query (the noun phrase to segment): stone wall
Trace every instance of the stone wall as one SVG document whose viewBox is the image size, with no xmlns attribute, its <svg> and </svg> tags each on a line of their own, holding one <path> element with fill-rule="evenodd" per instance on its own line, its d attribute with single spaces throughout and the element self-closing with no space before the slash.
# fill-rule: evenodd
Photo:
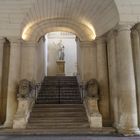
<svg viewBox="0 0 140 140">
<path fill-rule="evenodd" d="M 43 79 L 45 75 L 45 69 L 46 63 L 45 65 L 46 61 L 45 63 L 45 56 L 46 58 L 45 53 L 45 46 L 46 48 L 45 43 L 45 39 L 42 37 L 39 42 L 38 46 L 36 48 L 36 80 L 37 82 L 41 82 Z"/>
</svg>

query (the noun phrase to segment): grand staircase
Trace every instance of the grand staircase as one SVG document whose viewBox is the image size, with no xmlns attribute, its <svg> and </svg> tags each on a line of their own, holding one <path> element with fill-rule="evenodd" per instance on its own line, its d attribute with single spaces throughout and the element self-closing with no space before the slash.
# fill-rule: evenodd
<svg viewBox="0 0 140 140">
<path fill-rule="evenodd" d="M 77 131 L 82 131 L 89 129 L 89 125 L 86 114 L 84 106 L 83 106 L 77 82 L 76 77 L 59 77 L 56 76 L 52 77 L 45 77 L 45 78 L 42 84 L 40 92 L 39 92 L 37 100 L 32 110 L 29 121 L 27 127 L 27 129 L 39 129 L 46 130 L 51 131 L 49 130 L 56 131 L 72 131 L 70 130 Z"/>
<path fill-rule="evenodd" d="M 78 83 L 76 77 L 68 76 L 48 76 L 50 77 L 45 77 L 44 82 L 43 81 L 42 86 L 36 102 L 36 104 L 80 104 L 82 103 L 81 96 L 79 90 Z"/>
</svg>

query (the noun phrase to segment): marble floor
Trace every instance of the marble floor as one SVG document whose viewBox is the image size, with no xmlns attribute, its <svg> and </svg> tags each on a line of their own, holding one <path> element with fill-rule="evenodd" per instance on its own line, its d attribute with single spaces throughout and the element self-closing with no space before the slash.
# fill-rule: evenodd
<svg viewBox="0 0 140 140">
<path fill-rule="evenodd" d="M 56 135 L 58 136 L 53 136 L 49 135 L 51 136 L 0 136 L 0 140 L 140 140 L 140 137 L 124 137 L 118 136 L 120 137 L 108 136 L 62 136 Z"/>
</svg>

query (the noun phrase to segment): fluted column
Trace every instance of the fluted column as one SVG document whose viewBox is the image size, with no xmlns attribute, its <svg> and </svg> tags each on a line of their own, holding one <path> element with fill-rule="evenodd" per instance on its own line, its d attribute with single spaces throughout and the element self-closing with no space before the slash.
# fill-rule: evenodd
<svg viewBox="0 0 140 140">
<path fill-rule="evenodd" d="M 99 83 L 100 95 L 99 105 L 100 111 L 103 117 L 103 124 L 104 126 L 108 126 L 110 123 L 110 116 L 109 99 L 109 92 L 108 77 L 107 58 L 107 54 L 106 41 L 105 39 L 101 37 L 102 38 L 98 38 L 96 39 L 97 49 L 97 79 Z"/>
<path fill-rule="evenodd" d="M 129 134 L 138 133 L 138 121 L 137 114 L 136 95 L 136 89 L 135 85 L 134 72 L 132 54 L 132 50 L 130 34 L 131 32 L 130 30 L 131 26 L 127 25 L 119 25 L 117 31 L 118 29 L 117 38 L 117 67 L 118 87 L 117 85 L 118 91 L 118 97 L 119 115 L 119 129 L 118 127 L 119 132 L 126 134 Z"/>
<path fill-rule="evenodd" d="M 3 50 L 4 42 L 4 38 L 2 37 L 0 37 L 0 125 L 3 120 L 3 116 L 2 118 L 3 114 L 2 116 L 3 112 L 2 110 L 3 110 L 2 106 L 3 107 L 2 103 L 3 97 L 1 92 L 1 88 L 2 76 L 2 72 L 3 58 Z"/>
<path fill-rule="evenodd" d="M 140 39 L 139 37 L 140 33 L 137 33 L 139 32 L 135 29 L 133 29 L 132 32 L 131 37 L 132 35 L 132 43 L 133 57 L 134 67 L 135 75 L 136 85 L 137 99 L 138 114 L 138 123 L 140 128 Z"/>
<path fill-rule="evenodd" d="M 81 61 L 80 63 L 81 67 L 80 65 L 81 76 L 81 80 L 85 82 L 86 81 L 91 80 L 89 79 L 95 78 L 95 80 L 97 76 L 96 71 L 96 47 L 94 43 L 92 42 L 80 42 L 80 61 Z"/>
<path fill-rule="evenodd" d="M 116 58 L 116 31 L 113 30 L 109 32 L 107 36 L 107 46 L 108 58 L 108 62 L 109 78 L 109 83 L 110 99 L 110 105 L 111 117 L 113 122 L 113 126 L 117 128 L 118 126 L 117 127 L 118 121 L 118 99 L 117 84 L 117 72 L 116 68 L 117 70 L 116 61 L 117 63 Z"/>
<path fill-rule="evenodd" d="M 12 127 L 13 121 L 14 116 L 17 108 L 17 97 L 16 99 L 17 91 L 17 86 L 19 81 L 20 73 L 20 40 L 17 38 L 8 38 L 8 39 L 10 42 L 10 54 L 9 71 L 8 85 L 7 94 L 7 107 L 6 116 L 5 127 Z"/>
</svg>

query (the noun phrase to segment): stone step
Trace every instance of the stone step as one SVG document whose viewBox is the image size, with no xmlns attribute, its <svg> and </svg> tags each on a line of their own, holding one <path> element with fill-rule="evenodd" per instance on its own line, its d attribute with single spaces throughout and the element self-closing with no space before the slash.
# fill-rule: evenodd
<svg viewBox="0 0 140 140">
<path fill-rule="evenodd" d="M 86 114 L 85 109 L 82 103 L 78 85 L 76 78 L 77 77 L 45 77 L 45 79 L 42 85 L 36 102 L 30 115 L 29 122 L 27 126 L 28 129 L 41 129 L 58 130 L 63 129 L 67 130 L 74 129 L 80 130 L 78 129 L 89 129 L 88 119 L 87 118 Z"/>
<path fill-rule="evenodd" d="M 44 112 L 46 113 L 42 112 L 31 112 L 30 118 L 31 117 L 35 117 L 33 118 L 42 117 L 42 118 L 45 117 L 50 118 L 48 117 L 58 118 L 62 117 L 63 118 L 70 117 L 74 116 L 72 117 L 78 117 L 82 115 L 82 117 L 87 117 L 85 113 L 83 112 L 77 112 L 77 115 L 76 112 L 65 112 L 67 113 L 59 112 L 54 112 L 56 113 L 52 112 Z"/>
<path fill-rule="evenodd" d="M 54 96 L 63 96 L 61 97 L 66 96 L 71 96 L 69 97 L 74 96 L 82 96 L 78 93 L 59 93 L 61 94 L 57 93 L 42 93 L 38 94 L 38 97 L 44 97 L 51 96 L 49 97 Z"/>
<path fill-rule="evenodd" d="M 32 112 L 30 116 L 31 117 L 41 117 L 39 118 L 44 117 L 55 117 L 53 116 L 58 117 L 65 117 L 78 116 L 86 116 L 85 112 L 66 112 L 68 113 L 62 112 L 46 112 L 40 113 L 36 112 Z"/>
<path fill-rule="evenodd" d="M 56 116 L 52 117 L 46 117 L 48 118 L 44 117 L 45 118 L 41 117 L 41 120 L 60 120 L 60 121 L 67 120 L 87 120 L 87 116 L 85 114 L 84 116 L 80 117 L 82 116 L 60 116 L 54 117 Z M 28 120 L 38 120 L 39 122 L 39 119 L 37 117 L 33 117 Z M 56 119 L 56 118 L 57 118 L 58 119 Z"/>
<path fill-rule="evenodd" d="M 41 96 L 42 95 L 38 96 L 37 100 L 38 99 L 48 99 L 52 98 L 50 99 L 55 98 L 61 98 L 59 97 L 66 98 L 72 98 L 76 99 L 76 98 L 80 99 L 79 98 L 81 99 L 81 96 L 79 95 L 70 96 L 68 95 L 62 95 L 64 96 L 60 95 L 55 95 L 57 96 L 51 95 L 47 95 Z"/>
<path fill-rule="evenodd" d="M 84 110 L 83 109 L 81 110 L 76 109 L 78 110 L 65 110 L 67 109 L 61 110 L 57 110 L 57 111 L 56 110 L 55 108 L 55 110 L 51 109 L 53 110 L 47 110 L 46 112 L 42 112 L 45 110 L 41 110 L 40 111 L 41 113 L 46 114 L 51 114 L 49 113 L 58 114 L 66 114 L 70 113 L 68 114 L 75 113 L 84 113 Z M 31 113 L 35 113 L 40 110 L 37 110 L 35 110 L 33 109 Z M 52 111 L 56 111 L 55 113 Z"/>
<path fill-rule="evenodd" d="M 84 108 L 84 105 L 82 104 L 66 104 L 68 105 L 60 104 L 50 104 L 52 105 L 46 104 L 41 105 L 43 104 L 35 104 L 34 107 L 41 108 Z"/>
<path fill-rule="evenodd" d="M 79 93 L 79 88 L 78 90 L 76 86 L 75 88 L 72 87 L 68 89 L 56 88 L 52 88 L 54 87 L 50 88 L 47 88 L 41 89 L 39 93 L 46 92 L 44 93 L 48 92 L 48 93 L 53 91 L 54 92 L 58 93 L 61 92 L 59 93 L 64 92 L 68 92 L 69 93 L 74 92 Z"/>
<path fill-rule="evenodd" d="M 67 97 L 69 98 L 65 97 L 61 98 L 60 96 L 60 98 L 54 97 L 47 97 L 49 98 L 45 97 L 47 98 L 39 98 L 35 101 L 47 101 L 51 100 L 49 101 L 54 100 L 67 101 L 81 101 L 81 97 Z"/>
<path fill-rule="evenodd" d="M 59 103 L 63 102 L 66 102 L 67 104 L 70 103 L 81 103 L 81 100 L 79 99 L 48 99 L 44 100 L 37 100 L 36 103 L 39 104 L 37 103 L 43 104 L 51 102 L 61 102 Z"/>
<path fill-rule="evenodd" d="M 53 91 L 57 93 L 65 92 L 69 93 L 74 92 L 79 93 L 79 89 L 75 89 L 77 88 L 73 89 L 72 88 L 70 89 L 60 89 L 62 88 L 58 89 L 60 88 L 56 89 L 56 88 L 49 89 L 45 88 L 47 89 L 41 89 L 40 93 L 44 92 L 44 93 L 48 92 L 48 93 Z"/>
<path fill-rule="evenodd" d="M 45 128 L 49 129 L 47 128 L 52 129 L 64 129 L 62 128 L 67 129 L 68 128 L 72 129 L 73 127 L 73 129 L 80 128 L 89 128 L 89 124 L 87 123 L 78 123 L 80 124 L 77 123 L 73 124 L 75 123 L 60 124 L 56 125 L 55 123 L 53 124 L 49 124 L 51 125 L 42 123 L 38 124 L 34 123 L 34 124 L 27 125 L 27 128 L 36 129 L 42 128 L 47 129 Z"/>
<path fill-rule="evenodd" d="M 59 120 L 63 119 L 64 121 L 66 119 L 68 120 L 68 119 L 87 119 L 87 115 L 86 114 L 83 114 L 83 116 L 80 116 L 80 115 L 74 115 L 72 116 L 72 115 L 63 115 L 62 117 L 61 115 L 53 116 L 51 114 L 50 116 L 43 116 L 43 113 L 40 113 L 40 114 L 42 114 L 42 116 L 32 115 L 32 118 L 30 114 L 30 119 L 29 120 L 31 120 L 31 119 L 37 119 L 38 117 L 42 118 L 42 121 L 44 119 L 45 121 L 46 119 L 52 119 L 52 120 L 57 118 Z M 38 113 L 39 114 L 39 113 Z M 76 114 L 76 113 L 75 114 Z"/>
<path fill-rule="evenodd" d="M 70 96 L 79 95 L 81 94 L 77 91 L 59 91 L 61 92 L 55 91 L 51 91 L 53 92 L 47 91 L 43 91 L 38 94 L 39 95 L 43 95 L 41 96 L 46 95 L 69 95 Z"/>
<path fill-rule="evenodd" d="M 61 100 L 59 101 L 65 100 L 63 101 L 67 100 L 65 101 L 70 100 L 74 100 L 75 101 L 76 100 L 81 101 L 81 97 L 45 97 L 43 98 L 38 98 L 37 101 L 41 101 L 52 100 Z"/>
<path fill-rule="evenodd" d="M 45 80 L 42 85 L 47 85 L 52 83 L 53 85 L 55 83 L 59 85 L 62 84 L 66 83 L 71 84 L 77 84 L 77 81 L 73 79 L 72 80 L 68 79 L 70 80 Z"/>
<path fill-rule="evenodd" d="M 83 126 L 88 126 L 90 125 L 86 122 L 46 122 L 48 123 L 40 122 L 36 123 L 38 122 L 30 122 L 30 125 L 33 126 L 49 126 L 47 127 L 52 126 L 80 126 L 78 125 Z"/>
<path fill-rule="evenodd" d="M 75 112 L 80 111 L 78 112 L 82 111 L 86 111 L 85 110 L 84 108 L 34 108 L 33 107 L 32 112 L 38 111 L 39 112 L 74 112 L 77 111 Z"/>
<path fill-rule="evenodd" d="M 57 76 L 53 77 L 48 77 L 48 76 L 43 80 L 46 81 L 60 81 L 71 80 L 75 80 L 73 81 L 77 80 L 76 77 L 64 76 L 66 77 L 55 77 Z"/>
<path fill-rule="evenodd" d="M 70 107 L 74 108 L 78 108 L 79 106 L 79 108 L 83 107 L 84 109 L 84 105 L 82 104 L 65 104 L 67 105 L 59 104 L 50 104 L 52 105 L 46 104 L 35 104 L 34 107 L 42 107 L 40 108 L 44 107 L 47 108 L 45 107 L 56 108 L 64 107 L 67 108 L 72 108 Z"/>
<path fill-rule="evenodd" d="M 48 100 L 55 99 L 66 100 L 70 99 L 71 100 L 81 100 L 81 96 L 45 96 L 41 97 L 41 96 L 36 99 L 38 100 Z"/>
<path fill-rule="evenodd" d="M 39 101 L 35 103 L 38 104 L 61 104 L 59 103 L 64 104 L 82 104 L 82 101 L 72 101 L 74 100 L 70 101 L 65 101 L 51 100 L 47 100 L 49 101 L 39 102 Z"/>
<path fill-rule="evenodd" d="M 36 101 L 36 104 L 47 104 L 45 103 L 50 104 L 48 103 L 52 104 L 57 103 L 58 104 L 60 103 L 65 104 L 63 103 L 67 104 L 70 104 L 71 103 L 75 104 L 80 103 L 78 104 L 83 103 L 79 100 L 45 100 L 43 101 Z"/>
<path fill-rule="evenodd" d="M 76 92 L 65 92 L 67 93 L 61 92 L 62 93 L 54 92 L 55 93 L 49 92 L 41 92 L 43 93 L 39 93 L 38 96 L 38 97 L 49 96 L 53 96 L 57 95 L 55 96 L 61 95 L 62 97 L 65 96 L 81 96 L 80 93 Z"/>
<path fill-rule="evenodd" d="M 67 123 L 65 122 L 70 123 L 81 122 L 84 123 L 82 122 L 87 122 L 87 120 L 88 122 L 87 117 L 81 117 L 83 118 L 77 117 L 72 117 L 74 118 L 70 117 L 60 117 L 54 118 L 56 117 L 52 118 L 53 117 L 49 118 L 42 118 L 41 120 L 37 118 L 33 118 L 29 120 L 29 123 L 61 123 L 59 122 L 63 123 Z"/>
<path fill-rule="evenodd" d="M 59 89 L 57 88 L 66 89 L 78 89 L 79 88 L 78 85 L 65 86 L 65 84 L 61 86 L 51 85 L 42 85 L 41 88 L 44 89 L 53 89 L 51 88 Z"/>
</svg>

